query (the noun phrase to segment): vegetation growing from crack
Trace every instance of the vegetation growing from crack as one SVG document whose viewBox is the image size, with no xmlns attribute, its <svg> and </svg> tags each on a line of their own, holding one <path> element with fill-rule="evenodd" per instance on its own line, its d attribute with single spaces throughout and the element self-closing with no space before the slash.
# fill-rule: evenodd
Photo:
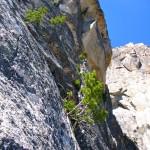
<svg viewBox="0 0 150 150">
<path fill-rule="evenodd" d="M 105 109 L 101 108 L 102 99 L 103 95 L 103 83 L 97 80 L 96 77 L 96 72 L 94 71 L 90 73 L 84 73 L 83 76 L 84 81 L 85 85 L 81 90 L 84 95 L 84 97 L 82 101 L 82 104 L 86 107 L 83 118 L 89 123 L 94 123 L 92 122 L 99 123 L 103 123 L 105 120 L 107 115 L 107 111 Z"/>
<path fill-rule="evenodd" d="M 36 22 L 40 24 L 42 23 L 43 19 L 43 18 L 46 14 L 48 10 L 49 9 L 45 6 L 43 7 L 41 7 L 36 10 L 32 10 L 28 9 L 27 12 L 25 19 L 27 21 L 26 23 L 32 22 Z M 67 19 L 67 17 L 63 15 L 59 15 L 59 16 L 54 17 L 50 19 L 50 24 L 52 24 L 52 26 L 61 25 L 65 23 Z M 53 5 L 57 6 L 59 3 L 55 1 L 54 0 Z"/>
<path fill-rule="evenodd" d="M 81 72 L 80 66 L 81 65 L 77 64 L 75 66 L 77 73 L 78 74 L 80 75 L 80 70 Z"/>
<path fill-rule="evenodd" d="M 68 92 L 67 93 L 67 97 L 64 99 L 63 99 L 65 111 L 69 111 L 69 112 L 73 110 L 75 108 L 75 104 L 73 100 L 72 99 L 72 91 Z"/>
<path fill-rule="evenodd" d="M 64 102 L 64 107 L 70 119 L 73 119 L 77 121 L 78 122 L 85 121 L 90 124 L 95 122 L 96 123 L 104 123 L 105 120 L 107 115 L 107 111 L 101 107 L 101 105 L 103 94 L 103 83 L 97 80 L 96 77 L 96 72 L 94 71 L 92 72 L 83 74 L 83 80 L 84 84 L 85 84 L 83 88 L 81 88 L 81 91 L 84 96 L 82 100 L 81 100 L 79 104 L 75 105 L 75 103 L 72 98 L 72 92 L 67 93 L 67 97 L 63 100 Z"/>
<path fill-rule="evenodd" d="M 25 20 L 29 21 L 30 22 L 36 22 L 40 24 L 42 23 L 43 19 L 43 18 L 46 14 L 48 10 L 48 8 L 44 6 L 45 7 L 41 7 L 36 10 L 27 10 L 27 14 L 25 18 Z"/>
<path fill-rule="evenodd" d="M 59 25 L 61 25 L 65 23 L 67 18 L 66 16 L 57 16 L 55 17 L 50 19 L 50 23 L 54 26 Z"/>
<path fill-rule="evenodd" d="M 57 7 L 59 4 L 57 1 L 53 1 L 53 5 Z"/>
<path fill-rule="evenodd" d="M 80 89 L 81 83 L 79 79 L 76 79 L 73 83 L 75 87 L 77 90 L 78 92 Z"/>
</svg>

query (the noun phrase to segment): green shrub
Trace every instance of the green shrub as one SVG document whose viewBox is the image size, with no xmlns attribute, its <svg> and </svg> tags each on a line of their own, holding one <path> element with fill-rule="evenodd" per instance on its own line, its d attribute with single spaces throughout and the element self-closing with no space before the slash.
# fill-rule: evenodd
<svg viewBox="0 0 150 150">
<path fill-rule="evenodd" d="M 85 107 L 86 105 L 85 114 L 83 117 L 87 122 L 92 123 L 94 122 L 99 123 L 101 122 L 102 124 L 105 120 L 107 115 L 107 111 L 101 108 L 101 104 L 103 95 L 103 83 L 97 80 L 96 77 L 96 72 L 94 71 L 90 73 L 84 73 L 83 76 L 84 81 L 85 85 L 81 90 L 84 95 L 82 102 L 82 103 Z"/>
<path fill-rule="evenodd" d="M 43 19 L 43 18 L 46 14 L 48 10 L 48 8 L 44 6 L 45 7 L 41 7 L 36 10 L 27 10 L 27 14 L 25 18 L 25 20 L 29 21 L 30 22 L 36 22 L 40 24 L 42 23 Z"/>
<path fill-rule="evenodd" d="M 76 106 L 75 103 L 72 98 L 72 90 L 71 92 L 67 92 L 67 97 L 63 99 L 65 111 L 69 112 L 73 110 L 75 107 Z M 72 112 L 75 113 L 75 112 L 76 111 Z"/>
<path fill-rule="evenodd" d="M 83 74 L 83 78 L 85 85 L 81 90 L 84 96 L 84 97 L 81 102 L 77 105 L 76 106 L 73 100 L 71 100 L 72 93 L 67 93 L 68 97 L 64 99 L 64 106 L 68 113 L 67 115 L 72 119 L 72 118 L 77 121 L 79 122 L 83 120 L 84 120 L 88 123 L 104 123 L 105 120 L 107 115 L 107 111 L 106 110 L 101 108 L 101 104 L 103 96 L 103 83 L 102 83 L 96 79 L 96 72 L 94 71 L 90 73 L 85 73 Z M 78 85 L 80 80 L 76 80 Z"/>
<path fill-rule="evenodd" d="M 64 99 L 63 99 L 65 111 L 71 111 L 75 106 L 74 102 L 69 98 L 72 96 L 72 92 L 68 92 L 67 95 L 68 96 Z"/>
<path fill-rule="evenodd" d="M 57 16 L 55 17 L 51 19 L 50 18 L 50 22 L 53 26 L 57 25 L 61 25 L 65 23 L 67 18 L 66 16 Z"/>
<path fill-rule="evenodd" d="M 81 83 L 79 79 L 78 79 L 74 81 L 74 85 L 78 91 L 79 90 L 80 90 Z"/>
</svg>

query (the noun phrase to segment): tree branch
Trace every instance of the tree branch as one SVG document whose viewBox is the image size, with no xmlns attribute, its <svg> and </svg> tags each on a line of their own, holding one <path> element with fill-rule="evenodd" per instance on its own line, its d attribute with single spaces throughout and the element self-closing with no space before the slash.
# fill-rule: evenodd
<svg viewBox="0 0 150 150">
<path fill-rule="evenodd" d="M 74 110 L 80 106 L 83 100 L 81 101 L 80 102 L 73 110 L 71 110 L 67 115 L 67 116 L 71 114 Z"/>
</svg>

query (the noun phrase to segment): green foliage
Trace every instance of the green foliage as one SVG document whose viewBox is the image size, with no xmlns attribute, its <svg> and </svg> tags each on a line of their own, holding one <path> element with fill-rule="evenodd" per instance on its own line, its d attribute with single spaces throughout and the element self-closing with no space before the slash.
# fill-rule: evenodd
<svg viewBox="0 0 150 150">
<path fill-rule="evenodd" d="M 68 97 L 71 97 L 73 95 L 72 91 L 68 92 L 67 93 Z"/>
<path fill-rule="evenodd" d="M 53 26 L 60 25 L 61 25 L 65 23 L 67 18 L 66 16 L 57 16 L 55 17 L 51 19 L 50 18 L 50 22 Z"/>
<path fill-rule="evenodd" d="M 84 95 L 84 97 L 82 101 L 83 105 L 86 106 L 85 109 L 85 115 L 83 116 L 85 120 L 89 123 L 94 123 L 92 122 L 101 123 L 99 122 L 103 123 L 105 120 L 107 115 L 107 111 L 101 108 L 101 105 L 103 93 L 103 83 L 102 83 L 96 79 L 96 72 L 94 71 L 90 73 L 84 73 L 83 76 L 84 81 L 85 85 L 81 90 Z"/>
<path fill-rule="evenodd" d="M 54 1 L 53 4 L 54 6 L 58 6 L 60 4 L 56 1 Z"/>
<path fill-rule="evenodd" d="M 78 91 L 79 90 L 80 90 L 81 83 L 79 79 L 78 79 L 74 81 L 74 85 Z"/>
<path fill-rule="evenodd" d="M 85 73 L 83 74 L 83 78 L 85 85 L 81 90 L 84 95 L 84 97 L 81 102 L 77 105 L 76 106 L 74 102 L 72 99 L 72 92 L 67 93 L 67 98 L 64 99 L 64 107 L 67 112 L 68 112 L 68 116 L 72 119 L 74 119 L 78 121 L 79 122 L 83 120 L 84 120 L 88 123 L 103 123 L 105 120 L 107 115 L 107 111 L 101 108 L 101 104 L 103 96 L 103 83 L 102 83 L 96 79 L 96 72 L 94 71 L 90 73 Z M 76 84 L 79 85 L 80 85 L 80 80 L 76 80 Z"/>
<path fill-rule="evenodd" d="M 78 73 L 80 73 L 81 69 L 80 71 L 80 65 L 77 65 L 75 66 Z"/>
<path fill-rule="evenodd" d="M 76 81 L 75 79 L 75 84 L 78 86 L 82 85 L 81 84 L 80 80 L 78 78 Z"/>
<path fill-rule="evenodd" d="M 64 108 L 68 111 L 72 111 L 73 109 L 74 107 L 75 109 L 75 104 L 72 100 L 68 99 L 70 100 L 64 99 Z"/>
<path fill-rule="evenodd" d="M 67 97 L 64 99 L 63 99 L 65 111 L 68 112 L 69 116 L 69 118 L 70 116 L 72 120 L 73 119 L 77 120 L 78 116 L 77 118 L 77 115 L 79 113 L 79 109 L 75 109 L 76 107 L 74 100 L 73 102 L 72 92 L 67 92 Z"/>
<path fill-rule="evenodd" d="M 96 72 L 94 71 L 90 73 L 84 73 L 83 76 L 84 81 L 85 85 L 81 90 L 84 95 L 83 102 L 82 102 L 86 107 L 85 116 L 86 116 L 85 120 L 90 123 L 96 122 L 97 123 L 103 123 L 105 120 L 107 115 L 107 111 L 101 108 L 101 105 L 103 93 L 103 83 L 97 80 L 96 77 Z"/>
<path fill-rule="evenodd" d="M 80 61 L 82 62 L 86 59 L 87 55 L 87 53 L 86 52 L 82 52 L 79 56 Z"/>
<path fill-rule="evenodd" d="M 36 22 L 40 24 L 42 23 L 44 15 L 46 15 L 46 14 L 48 10 L 48 8 L 44 6 L 45 7 L 41 7 L 36 10 L 27 10 L 27 14 L 25 18 L 25 20 L 29 21 L 30 22 Z"/>
<path fill-rule="evenodd" d="M 67 98 L 63 99 L 64 105 L 65 110 L 68 111 L 72 111 L 72 110 L 75 106 L 75 104 L 73 100 L 71 99 L 72 95 L 72 92 L 67 92 Z"/>
</svg>

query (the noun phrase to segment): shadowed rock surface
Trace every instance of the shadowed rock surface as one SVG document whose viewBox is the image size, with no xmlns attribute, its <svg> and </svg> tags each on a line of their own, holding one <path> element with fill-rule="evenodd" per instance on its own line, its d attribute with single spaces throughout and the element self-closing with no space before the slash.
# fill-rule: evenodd
<svg viewBox="0 0 150 150">
<path fill-rule="evenodd" d="M 111 103 L 109 98 L 104 104 L 109 113 L 106 123 L 103 125 L 93 125 L 83 124 L 79 125 L 75 131 L 75 135 L 72 131 L 70 122 L 64 112 L 62 98 L 66 98 L 66 91 L 73 91 L 74 100 L 78 102 L 77 90 L 73 83 L 77 79 L 81 78 L 78 73 L 76 67 L 79 62 L 78 56 L 81 50 L 87 51 L 89 63 L 91 69 L 96 69 L 97 73 L 98 79 L 105 82 L 106 69 L 110 62 L 111 54 L 110 42 L 108 37 L 106 25 L 102 11 L 99 6 L 97 1 L 85 0 L 86 1 L 72 0 L 64 0 L 58 1 L 58 6 L 55 7 L 52 0 L 39 0 L 35 1 L 21 0 L 1 0 L 0 3 L 0 149 L 5 150 L 13 149 L 14 150 L 68 150 L 89 149 L 93 150 L 104 149 L 116 149 L 120 150 L 129 149 L 129 150 L 136 149 L 135 145 L 123 135 L 121 130 L 112 113 Z M 25 23 L 26 10 L 29 9 L 34 10 L 42 6 L 46 6 L 48 9 L 48 13 L 43 19 L 42 25 L 35 22 L 29 23 Z M 49 19 L 58 15 L 67 15 L 67 20 L 65 24 L 58 26 L 53 26 L 49 23 Z M 84 23 L 89 20 L 90 17 L 96 23 L 90 24 L 91 28 L 87 28 L 83 30 Z M 84 7 L 90 7 L 86 14 L 82 14 Z M 92 40 L 92 34 L 97 43 L 95 47 Z M 91 52 L 86 43 L 90 44 L 91 48 Z"/>
</svg>

